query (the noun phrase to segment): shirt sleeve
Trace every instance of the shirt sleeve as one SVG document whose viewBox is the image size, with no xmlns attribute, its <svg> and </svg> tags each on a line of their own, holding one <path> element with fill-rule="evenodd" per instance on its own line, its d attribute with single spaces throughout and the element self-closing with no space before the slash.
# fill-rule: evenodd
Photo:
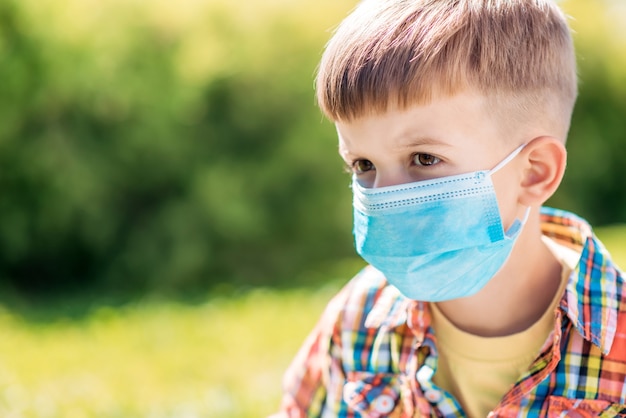
<svg viewBox="0 0 626 418">
<path fill-rule="evenodd" d="M 339 326 L 343 309 L 348 295 L 350 285 L 346 285 L 328 304 L 322 316 L 299 350 L 284 376 L 283 383 L 283 396 L 279 413 L 271 417 L 284 418 L 316 417 L 339 410 L 345 378 L 341 360 L 341 334 Z"/>
</svg>

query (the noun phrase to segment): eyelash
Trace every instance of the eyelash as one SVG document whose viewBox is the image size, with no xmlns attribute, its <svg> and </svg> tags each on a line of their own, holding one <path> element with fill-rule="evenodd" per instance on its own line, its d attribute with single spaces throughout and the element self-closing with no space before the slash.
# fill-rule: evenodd
<svg viewBox="0 0 626 418">
<path fill-rule="evenodd" d="M 370 160 L 364 159 L 357 159 L 345 165 L 345 171 L 349 173 L 357 174 L 363 174 L 370 171 L 375 170 L 375 166 Z M 426 156 L 435 160 L 435 162 L 428 164 L 415 164 L 416 166 L 423 167 L 430 167 L 435 165 L 441 162 L 440 158 L 428 153 L 416 153 L 411 156 L 412 163 L 415 163 L 416 159 L 421 157 Z M 365 171 L 357 169 L 357 165 L 363 162 L 368 162 L 371 166 L 371 168 Z"/>
<path fill-rule="evenodd" d="M 351 173 L 354 173 L 358 175 L 361 174 L 375 170 L 375 166 L 370 160 L 364 159 L 358 159 L 351 162 L 351 163 L 348 168 Z M 362 163 L 366 163 L 367 162 L 370 167 L 370 168 L 366 170 L 358 169 L 357 166 Z"/>
<path fill-rule="evenodd" d="M 431 154 L 425 153 L 417 153 L 412 156 L 412 160 L 415 161 L 415 159 L 420 157 L 421 156 L 427 156 L 432 158 L 437 161 L 430 164 L 419 164 L 419 166 L 425 167 L 429 167 L 437 164 L 441 162 L 441 159 Z"/>
</svg>

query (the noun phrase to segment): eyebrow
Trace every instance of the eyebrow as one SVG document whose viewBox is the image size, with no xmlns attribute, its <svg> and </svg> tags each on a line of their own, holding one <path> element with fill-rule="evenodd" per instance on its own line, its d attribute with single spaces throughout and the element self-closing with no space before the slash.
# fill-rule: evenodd
<svg viewBox="0 0 626 418">
<path fill-rule="evenodd" d="M 452 145 L 446 142 L 431 137 L 422 136 L 416 137 L 411 139 L 408 143 L 401 145 L 401 148 L 412 148 L 425 145 L 434 145 L 447 147 L 451 147 Z"/>
</svg>

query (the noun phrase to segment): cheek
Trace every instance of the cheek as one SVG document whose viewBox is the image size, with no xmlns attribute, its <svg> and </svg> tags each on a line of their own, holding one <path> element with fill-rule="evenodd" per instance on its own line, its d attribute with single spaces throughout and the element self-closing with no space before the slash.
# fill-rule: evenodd
<svg viewBox="0 0 626 418">
<path fill-rule="evenodd" d="M 363 187 L 367 188 L 371 188 L 375 187 L 376 179 L 376 173 L 375 171 L 372 171 L 365 173 L 358 176 L 357 179 L 358 183 Z"/>
<path fill-rule="evenodd" d="M 520 207 L 519 203 L 520 182 L 516 181 L 517 177 L 512 167 L 506 167 L 493 175 L 492 178 L 498 201 L 498 205 L 504 228 L 506 230 L 510 227 L 516 218 L 522 217 L 525 209 Z"/>
</svg>

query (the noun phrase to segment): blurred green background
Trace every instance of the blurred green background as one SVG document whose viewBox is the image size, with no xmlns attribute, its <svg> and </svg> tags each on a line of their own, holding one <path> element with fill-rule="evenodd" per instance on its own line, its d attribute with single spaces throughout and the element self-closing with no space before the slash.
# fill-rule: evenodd
<svg viewBox="0 0 626 418">
<path fill-rule="evenodd" d="M 344 0 L 299 1 L 277 0 L 230 2 L 223 0 L 1 0 L 0 5 L 0 281 L 0 416 L 35 417 L 145 417 L 264 416 L 278 405 L 280 376 L 331 294 L 362 265 L 352 250 L 349 180 L 336 153 L 335 131 L 314 105 L 313 79 L 318 59 L 332 29 L 357 2 Z M 621 0 L 564 0 L 559 3 L 572 18 L 579 58 L 580 94 L 568 143 L 569 162 L 564 184 L 549 204 L 576 212 L 595 224 L 622 265 L 626 260 L 626 185 L 626 4 Z"/>
<path fill-rule="evenodd" d="M 329 266 L 352 255 L 349 181 L 337 156 L 334 128 L 321 117 L 313 99 L 313 78 L 317 61 L 330 29 L 347 13 L 355 1 L 306 2 L 289 0 L 239 2 L 188 0 L 182 2 L 127 0 L 4 0 L 0 5 L 0 246 L 0 283 L 25 294 L 47 294 L 90 289 L 100 292 L 187 294 L 221 285 L 232 288 L 300 283 L 317 272 L 323 277 Z M 563 6 L 572 15 L 580 57 L 581 92 L 569 142 L 570 161 L 564 185 L 551 203 L 577 212 L 596 225 L 626 222 L 626 136 L 624 126 L 626 111 L 626 34 L 623 2 L 563 1 Z"/>
</svg>

